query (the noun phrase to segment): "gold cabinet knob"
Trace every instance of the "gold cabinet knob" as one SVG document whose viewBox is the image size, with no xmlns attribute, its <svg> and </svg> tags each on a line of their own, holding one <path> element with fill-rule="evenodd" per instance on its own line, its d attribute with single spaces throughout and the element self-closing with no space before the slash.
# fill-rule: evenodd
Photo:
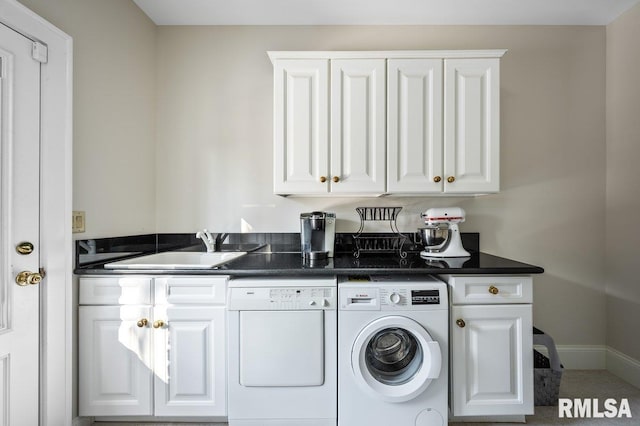
<svg viewBox="0 0 640 426">
<path fill-rule="evenodd" d="M 447 182 L 449 183 L 453 183 L 455 181 L 455 177 L 454 176 L 450 176 L 447 178 Z"/>
<path fill-rule="evenodd" d="M 146 327 L 148 324 L 148 319 L 144 318 L 141 318 L 137 323 L 137 327 L 141 327 L 139 328 Z"/>
<path fill-rule="evenodd" d="M 35 285 L 39 284 L 45 276 L 44 270 L 41 268 L 39 272 L 23 271 L 17 274 L 15 281 L 19 286 Z"/>
<path fill-rule="evenodd" d="M 499 293 L 499 289 L 493 285 L 491 285 L 488 289 L 489 293 L 491 293 L 493 295 L 497 295 Z"/>
<path fill-rule="evenodd" d="M 439 176 L 435 176 L 433 179 L 433 181 L 436 183 L 438 183 L 443 179 Z"/>
<path fill-rule="evenodd" d="M 460 327 L 460 328 L 464 328 L 466 325 L 465 321 L 462 319 L 457 319 L 456 321 L 456 325 Z"/>
<path fill-rule="evenodd" d="M 165 326 L 165 322 L 161 320 L 158 320 L 153 323 L 153 328 L 159 329 L 157 328 L 163 328 Z"/>
<path fill-rule="evenodd" d="M 320 180 L 321 183 L 325 183 L 327 180 L 328 179 L 324 176 L 320 176 L 319 180 Z"/>
<path fill-rule="evenodd" d="M 333 180 L 334 183 L 336 183 L 340 181 L 340 178 L 337 176 L 333 176 L 332 180 Z"/>
</svg>

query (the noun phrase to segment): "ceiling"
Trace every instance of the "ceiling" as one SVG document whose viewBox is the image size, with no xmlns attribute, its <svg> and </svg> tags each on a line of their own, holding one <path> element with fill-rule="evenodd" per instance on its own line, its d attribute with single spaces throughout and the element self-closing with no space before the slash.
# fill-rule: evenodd
<svg viewBox="0 0 640 426">
<path fill-rule="evenodd" d="M 157 25 L 606 25 L 640 0 L 133 0 Z"/>
</svg>

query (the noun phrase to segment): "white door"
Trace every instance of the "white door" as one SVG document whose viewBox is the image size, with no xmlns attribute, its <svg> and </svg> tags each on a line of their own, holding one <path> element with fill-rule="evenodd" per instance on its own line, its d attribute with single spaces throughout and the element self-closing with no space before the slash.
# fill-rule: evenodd
<svg viewBox="0 0 640 426">
<path fill-rule="evenodd" d="M 444 116 L 444 165 L 445 193 L 487 193 L 499 191 L 499 131 L 499 103 L 500 92 L 499 83 L 499 58 L 472 59 L 445 59 Z"/>
<path fill-rule="evenodd" d="M 398 193 L 441 193 L 443 189 L 442 169 L 443 165 L 442 102 L 442 59 L 389 59 L 387 75 L 388 85 L 388 179 L 387 192 Z"/>
<path fill-rule="evenodd" d="M 331 157 L 330 168 L 331 180 L 331 193 L 370 193 L 381 194 L 385 192 L 386 184 L 386 61 L 382 59 L 337 59 L 331 61 Z"/>
<path fill-rule="evenodd" d="M 225 306 L 201 306 L 193 307 L 155 306 L 154 311 L 154 366 L 155 416 L 226 416 L 226 357 Z"/>
<path fill-rule="evenodd" d="M 307 60 L 278 60 L 274 65 L 274 194 L 322 194 L 328 192 L 329 126 L 328 98 L 329 94 L 329 78 L 328 73 L 329 61 L 325 59 L 311 59 Z"/>
<path fill-rule="evenodd" d="M 486 305 L 452 306 L 451 311 L 453 322 L 451 327 L 452 381 L 452 409 L 454 415 L 512 415 L 533 414 L 533 351 L 531 338 L 524 338 L 524 334 L 532 331 L 532 313 L 530 304 Z"/>
<path fill-rule="evenodd" d="M 1 221 L 0 240 L 0 425 L 37 425 L 39 420 L 39 288 L 37 275 L 24 275 L 26 285 L 18 286 L 15 278 L 20 272 L 37 273 L 39 269 L 39 147 L 40 63 L 31 57 L 32 42 L 0 23 L 0 185 L 1 189 L 0 208 Z M 17 247 L 21 243 L 30 243 L 33 247 L 31 254 L 18 254 Z"/>
</svg>

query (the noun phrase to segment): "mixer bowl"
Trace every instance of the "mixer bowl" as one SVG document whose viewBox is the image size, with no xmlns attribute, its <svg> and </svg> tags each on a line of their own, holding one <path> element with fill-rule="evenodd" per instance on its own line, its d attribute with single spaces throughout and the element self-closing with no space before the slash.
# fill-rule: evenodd
<svg viewBox="0 0 640 426">
<path fill-rule="evenodd" d="M 418 228 L 421 237 L 422 243 L 427 250 L 439 250 L 446 246 L 450 237 L 449 226 L 445 223 L 440 223 L 442 224 L 428 225 L 423 228 Z"/>
</svg>

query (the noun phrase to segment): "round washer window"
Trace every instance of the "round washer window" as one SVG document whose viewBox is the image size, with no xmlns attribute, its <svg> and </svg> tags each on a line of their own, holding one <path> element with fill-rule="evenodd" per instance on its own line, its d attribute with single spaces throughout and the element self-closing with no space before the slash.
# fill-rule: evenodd
<svg viewBox="0 0 640 426">
<path fill-rule="evenodd" d="M 393 386 L 402 385 L 411 379 L 419 369 L 423 361 L 423 355 L 421 347 L 412 333 L 404 329 L 396 327 L 390 327 L 377 332 L 372 337 L 367 345 L 365 354 L 366 366 L 373 377 L 384 384 Z"/>
<path fill-rule="evenodd" d="M 354 379 L 363 390 L 380 399 L 391 402 L 403 402 L 414 398 L 425 390 L 433 379 L 440 376 L 442 359 L 439 345 L 419 323 L 406 317 L 392 315 L 373 320 L 360 331 L 353 344 L 351 354 L 351 365 Z"/>
</svg>

